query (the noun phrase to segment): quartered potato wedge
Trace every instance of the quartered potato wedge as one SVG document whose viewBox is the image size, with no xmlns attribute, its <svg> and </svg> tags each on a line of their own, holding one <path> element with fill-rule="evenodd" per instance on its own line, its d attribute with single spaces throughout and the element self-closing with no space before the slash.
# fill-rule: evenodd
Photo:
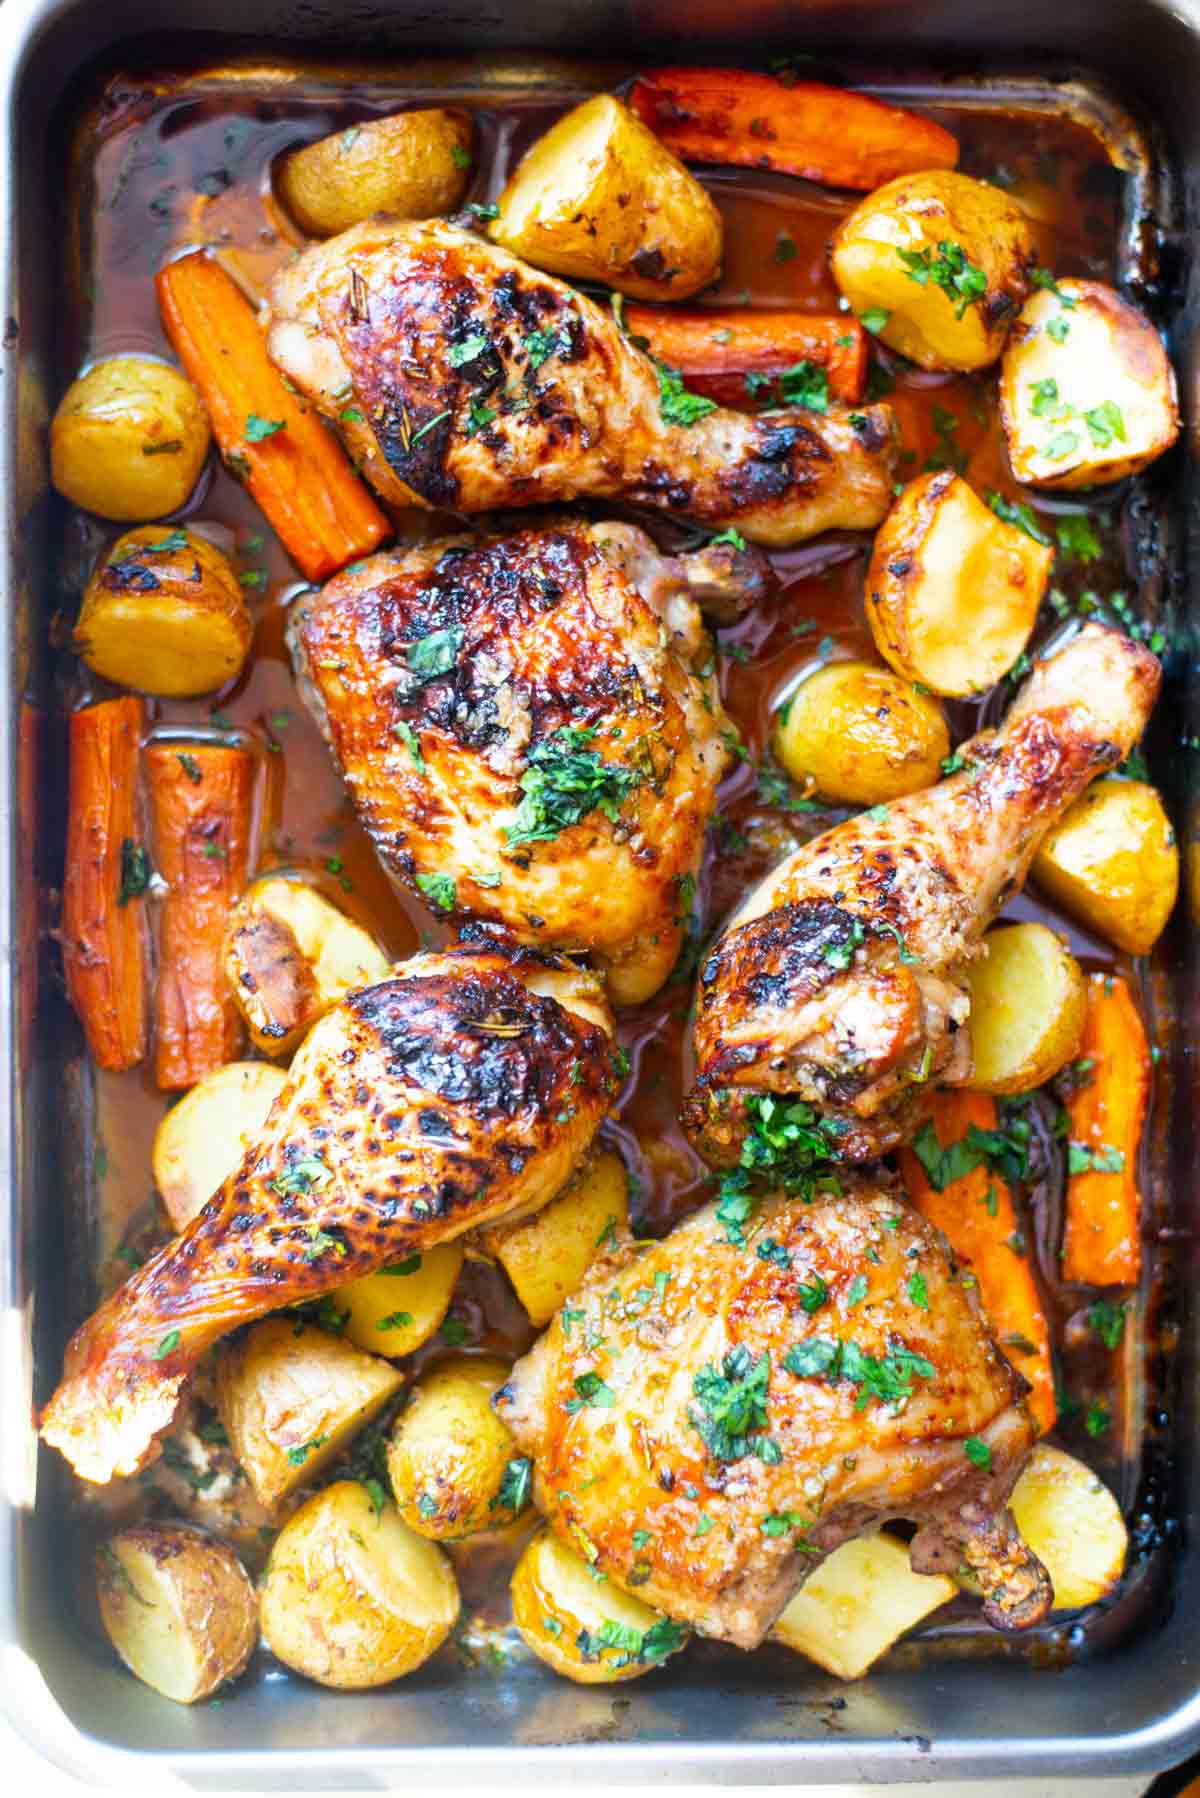
<svg viewBox="0 0 1200 1798">
<path fill-rule="evenodd" d="M 911 1568 L 908 1548 L 895 1537 L 882 1533 L 857 1538 L 838 1547 L 815 1569 L 775 1622 L 770 1638 L 802 1654 L 840 1679 L 858 1679 L 903 1635 L 956 1595 L 956 1583 L 946 1576 L 917 1574 Z"/>
<path fill-rule="evenodd" d="M 438 1329 L 447 1313 L 464 1257 L 464 1246 L 458 1238 L 405 1258 L 379 1271 L 338 1288 L 329 1296 L 338 1315 L 344 1315 L 343 1337 L 368 1353 L 394 1359 L 410 1354 Z"/>
<path fill-rule="evenodd" d="M 100 1616 L 110 1641 L 126 1665 L 141 1680 L 173 1701 L 190 1704 L 204 1699 L 244 1670 L 258 1639 L 258 1609 L 253 1584 L 234 1552 L 223 1543 L 188 1524 L 135 1523 L 117 1532 L 96 1552 L 95 1567 Z"/>
<path fill-rule="evenodd" d="M 685 1646 L 690 1632 L 606 1579 L 598 1580 L 585 1560 L 545 1527 L 527 1545 L 512 1576 L 511 1593 L 513 1618 L 526 1644 L 557 1673 L 578 1683 L 597 1684 L 629 1680 L 646 1673 Z"/>
<path fill-rule="evenodd" d="M 261 1062 L 231 1062 L 200 1079 L 166 1114 L 155 1133 L 152 1155 L 154 1181 L 175 1230 L 182 1230 L 239 1165 L 248 1147 L 257 1137 L 287 1079 L 284 1071 Z"/>
<path fill-rule="evenodd" d="M 950 747 L 949 733 L 938 702 L 889 671 L 861 661 L 839 661 L 824 665 L 803 680 L 776 714 L 774 746 L 777 759 L 793 779 L 833 803 L 869 806 L 909 794 L 936 783 Z"/>
<path fill-rule="evenodd" d="M 970 1032 L 975 1067 L 969 1084 L 978 1091 L 999 1095 L 1027 1092 L 1047 1082 L 1078 1054 L 1086 1017 L 1086 986 L 1079 964 L 1058 935 L 1041 923 L 1029 922 L 995 928 L 984 938 L 985 955 L 968 966 L 965 976 L 971 998 Z"/>
<path fill-rule="evenodd" d="M 614 1244 L 628 1222 L 628 1178 L 621 1158 L 608 1150 L 596 1154 L 559 1197 L 528 1218 L 489 1226 L 476 1234 L 483 1251 L 499 1260 L 533 1324 L 544 1327 L 580 1284 L 590 1263 Z"/>
<path fill-rule="evenodd" d="M 1076 919 L 1122 950 L 1134 955 L 1149 954 L 1174 908 L 1179 882 L 1179 853 L 1175 832 L 1157 790 L 1146 782 L 1108 778 L 1096 781 L 1045 837 L 1033 862 L 1032 875 L 1040 888 Z"/>
<path fill-rule="evenodd" d="M 491 1406 L 491 1397 L 508 1376 L 509 1364 L 489 1356 L 458 1356 L 442 1362 L 420 1376 L 392 1430 L 387 1453 L 388 1470 L 400 1515 L 418 1533 L 438 1540 L 462 1537 L 509 1523 L 529 1499 L 529 1460 L 518 1455 L 510 1434 Z"/>
</svg>

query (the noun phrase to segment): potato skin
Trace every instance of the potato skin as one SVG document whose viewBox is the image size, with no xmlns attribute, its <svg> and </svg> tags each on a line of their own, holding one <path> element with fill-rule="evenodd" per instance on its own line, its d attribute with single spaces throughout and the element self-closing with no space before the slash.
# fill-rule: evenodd
<svg viewBox="0 0 1200 1798">
<path fill-rule="evenodd" d="M 546 1325 L 580 1284 L 589 1265 L 600 1254 L 612 1231 L 624 1230 L 628 1221 L 628 1178 L 621 1158 L 608 1150 L 592 1156 L 560 1195 L 529 1218 L 501 1222 L 478 1233 L 484 1251 L 499 1260 L 532 1322 L 539 1327 Z"/>
<path fill-rule="evenodd" d="M 323 1685 L 344 1689 L 363 1689 L 386 1684 L 418 1668 L 442 1644 L 457 1619 L 460 1600 L 454 1573 L 442 1549 L 409 1529 L 389 1503 L 376 1515 L 365 1488 L 355 1481 L 339 1481 L 318 1492 L 289 1519 L 273 1546 L 261 1592 L 261 1622 L 264 1640 L 281 1662 Z"/>
<path fill-rule="evenodd" d="M 122 356 L 101 361 L 71 384 L 55 411 L 50 434 L 51 476 L 54 486 L 72 503 L 106 518 L 127 522 L 160 517 L 181 507 L 194 488 L 210 446 L 210 429 L 200 398 L 186 377 L 172 366 L 145 358 Z"/>
<path fill-rule="evenodd" d="M 537 267 L 570 277 L 601 282 L 635 298 L 683 299 L 712 281 L 720 270 L 724 232 L 719 211 L 691 173 L 622 102 L 604 93 L 584 102 L 558 121 L 525 155 L 504 188 L 490 232 L 494 240 Z"/>
<path fill-rule="evenodd" d="M 163 1695 L 181 1703 L 197 1703 L 244 1670 L 258 1637 L 258 1608 L 251 1580 L 232 1549 L 195 1527 L 183 1524 L 142 1522 L 120 1529 L 95 1556 L 97 1594 L 102 1624 L 116 1652 L 135 1675 Z"/>
<path fill-rule="evenodd" d="M 338 1288 L 329 1296 L 337 1311 L 348 1313 L 342 1331 L 344 1338 L 368 1353 L 395 1359 L 411 1353 L 437 1331 L 447 1312 L 464 1257 L 464 1245 L 460 1239 L 441 1244 L 395 1264 L 396 1272 L 379 1271 Z"/>
<path fill-rule="evenodd" d="M 948 727 L 937 702 L 891 672 L 862 661 L 839 661 L 826 664 L 804 679 L 775 717 L 774 753 L 791 777 L 832 802 L 868 806 L 916 792 L 935 783 L 950 746 Z"/>
<path fill-rule="evenodd" d="M 403 219 L 424 219 L 456 210 L 469 177 L 473 124 L 469 112 L 437 108 L 406 112 L 360 123 L 287 153 L 278 166 L 274 179 L 279 199 L 296 224 L 310 237 L 326 239 L 379 212 Z"/>
<path fill-rule="evenodd" d="M 196 532 L 144 525 L 121 536 L 98 563 L 88 583 L 74 635 L 74 648 L 91 669 L 117 684 L 162 697 L 188 697 L 214 691 L 239 673 L 250 651 L 254 627 L 236 575 L 225 554 Z"/>
<path fill-rule="evenodd" d="M 162 1119 L 155 1134 L 152 1152 L 152 1168 L 155 1183 L 174 1228 L 181 1231 L 236 1168 L 251 1141 L 257 1136 L 287 1078 L 283 1072 L 260 1062 L 234 1061 L 203 1077 Z"/>
<path fill-rule="evenodd" d="M 387 1451 L 388 1469 L 401 1518 L 414 1530 L 433 1539 L 459 1538 L 510 1522 L 516 1514 L 511 1506 L 500 1507 L 499 1496 L 506 1469 L 519 1456 L 509 1431 L 491 1407 L 491 1396 L 508 1377 L 509 1365 L 493 1357 L 461 1356 L 448 1359 L 421 1375 L 393 1429 Z"/>
<path fill-rule="evenodd" d="M 925 369 L 972 370 L 988 366 L 1002 353 L 1008 329 L 1030 291 L 1029 273 L 1036 264 L 1036 247 L 1028 219 L 999 189 L 953 170 L 933 170 L 895 179 L 876 189 L 841 223 L 831 242 L 831 265 L 835 280 L 856 314 L 882 308 L 889 317 L 877 334 L 887 344 Z M 943 242 L 959 246 L 970 264 L 986 276 L 986 288 L 956 316 L 961 300 L 905 265 L 902 253 L 940 259 Z"/>
<path fill-rule="evenodd" d="M 1047 834 L 1035 858 L 1031 872 L 1037 884 L 1067 912 L 1120 949 L 1136 956 L 1150 953 L 1174 907 L 1179 887 L 1179 854 L 1175 832 L 1156 789 L 1147 783 L 1114 778 L 1098 779 Z"/>
<path fill-rule="evenodd" d="M 515 1568 L 511 1584 L 512 1618 L 529 1648 L 557 1673 L 580 1684 L 611 1683 L 640 1677 L 685 1645 L 689 1633 L 610 1581 L 596 1582 L 583 1558 L 545 1527 L 529 1542 Z M 620 1645 L 606 1646 L 595 1639 L 606 1623 L 620 1626 L 644 1638 L 655 1629 L 650 1648 L 639 1653 Z"/>
<path fill-rule="evenodd" d="M 1057 935 L 1044 924 L 1029 922 L 995 928 L 984 939 L 988 954 L 966 968 L 966 979 L 972 1002 L 970 1026 L 975 1068 L 969 1085 L 975 1090 L 1000 1095 L 1027 1092 L 1047 1082 L 1078 1054 L 1086 1016 L 1086 987 L 1081 967 Z"/>
</svg>

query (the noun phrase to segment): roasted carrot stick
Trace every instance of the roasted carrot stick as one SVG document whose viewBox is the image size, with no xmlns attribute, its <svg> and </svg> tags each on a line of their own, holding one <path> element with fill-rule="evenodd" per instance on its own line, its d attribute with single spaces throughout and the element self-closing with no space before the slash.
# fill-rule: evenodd
<svg viewBox="0 0 1200 1798">
<path fill-rule="evenodd" d="M 868 191 L 901 174 L 956 166 L 958 141 L 938 124 L 857 94 L 811 82 L 791 82 L 738 69 L 664 68 L 637 78 L 629 97 L 631 107 L 651 130 L 683 161 L 744 165 L 781 171 L 835 186 Z"/>
<path fill-rule="evenodd" d="M 161 1089 L 184 1089 L 236 1056 L 241 1043 L 241 1019 L 227 991 L 223 967 L 223 941 L 229 912 L 245 885 L 249 862 L 255 760 L 249 751 L 235 746 L 159 743 L 147 749 L 145 761 L 151 812 L 154 865 L 167 887 L 162 908 L 156 1010 L 155 1078 Z"/>
<path fill-rule="evenodd" d="M 1093 1285 L 1128 1284 L 1137 1280 L 1140 1269 L 1140 1197 L 1137 1180 L 1137 1158 L 1149 1094 L 1150 1057 L 1142 1018 L 1123 978 L 1094 973 L 1087 981 L 1088 1010 L 1073 1090 L 1066 1099 L 1069 1122 L 1067 1194 L 1062 1273 L 1065 1280 Z"/>
<path fill-rule="evenodd" d="M 62 947 L 68 993 L 82 1023 L 92 1057 L 100 1068 L 123 1071 L 137 1064 L 145 1054 L 147 1039 L 147 930 L 144 896 L 149 873 L 139 820 L 138 758 L 145 717 L 143 701 L 125 696 L 73 713 L 69 724 L 69 803 L 62 923 Z"/>
<path fill-rule="evenodd" d="M 1006 1181 L 982 1161 L 958 1174 L 945 1167 L 940 1190 L 925 1163 L 911 1147 L 899 1151 L 902 1176 L 911 1200 L 929 1221 L 946 1235 L 958 1260 L 967 1265 L 976 1278 L 981 1302 L 1004 1352 L 1032 1386 L 1028 1405 L 1040 1432 L 1051 1430 L 1056 1418 L 1055 1390 L 1047 1324 L 1025 1245 L 1020 1236 L 1012 1191 Z M 946 1090 L 930 1095 L 930 1123 L 942 1151 L 962 1142 L 970 1149 L 971 1130 L 994 1131 L 997 1126 L 996 1105 L 990 1097 L 972 1092 Z"/>
<path fill-rule="evenodd" d="M 866 334 L 856 320 L 787 310 L 765 312 L 665 309 L 627 304 L 623 315 L 630 336 L 646 339 L 650 354 L 684 374 L 688 387 L 724 405 L 744 405 L 755 395 L 776 404 L 789 398 L 789 380 L 779 383 L 781 375 L 802 387 L 811 371 L 815 371 L 818 395 L 842 402 L 856 403 L 863 394 L 868 358 Z"/>
<path fill-rule="evenodd" d="M 251 306 L 225 271 L 206 254 L 197 252 L 164 266 L 155 280 L 165 330 L 207 407 L 214 435 L 225 461 L 240 475 L 295 561 L 310 580 L 321 579 L 377 546 L 392 531 L 388 520 L 370 496 L 334 437 L 288 388 L 270 360 Z"/>
</svg>

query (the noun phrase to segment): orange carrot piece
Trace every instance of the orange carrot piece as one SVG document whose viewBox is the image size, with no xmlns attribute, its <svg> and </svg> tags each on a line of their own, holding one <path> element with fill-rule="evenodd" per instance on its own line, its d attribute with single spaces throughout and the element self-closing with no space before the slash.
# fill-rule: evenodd
<svg viewBox="0 0 1200 1798">
<path fill-rule="evenodd" d="M 218 446 L 227 463 L 237 471 L 306 578 L 317 581 L 376 547 L 393 531 L 388 519 L 372 499 L 333 435 L 293 394 L 271 362 L 253 310 L 231 278 L 207 255 L 198 251 L 166 265 L 155 278 L 163 325 L 187 372 L 204 399 Z"/>
<path fill-rule="evenodd" d="M 830 399 L 853 404 L 862 398 L 868 361 L 867 335 L 856 320 L 839 316 L 820 316 L 793 310 L 770 311 L 661 309 L 627 303 L 623 314 L 630 336 L 647 339 L 650 355 L 683 373 L 689 388 L 724 405 L 745 405 L 752 397 L 745 376 L 776 377 L 805 360 L 825 371 Z M 778 405 L 782 398 L 776 381 L 752 383 L 759 395 Z"/>
<path fill-rule="evenodd" d="M 142 699 L 124 696 L 73 713 L 69 725 L 69 799 L 62 921 L 62 947 L 68 994 L 84 1028 L 91 1055 L 100 1068 L 118 1071 L 134 1067 L 146 1053 L 148 940 L 145 913 L 145 858 L 139 821 L 138 758 L 146 714 Z"/>
<path fill-rule="evenodd" d="M 1055 1389 L 1048 1328 L 1028 1254 L 1021 1243 L 1012 1191 L 1002 1177 L 982 1165 L 948 1182 L 941 1192 L 934 1188 L 921 1161 L 910 1147 L 899 1152 L 902 1177 L 911 1200 L 924 1217 L 946 1235 L 956 1256 L 976 1277 L 980 1298 L 1002 1350 L 1030 1384 L 1029 1407 L 1040 1434 L 1052 1429 L 1056 1416 Z M 938 1142 L 945 1148 L 966 1137 L 971 1125 L 988 1132 L 998 1127 L 995 1101 L 982 1094 L 946 1089 L 930 1095 L 929 1113 Z"/>
<path fill-rule="evenodd" d="M 628 98 L 632 110 L 683 161 L 742 165 L 781 171 L 834 186 L 868 191 L 901 174 L 956 167 L 959 144 L 948 131 L 931 121 L 855 93 L 811 82 L 789 82 L 766 75 L 732 69 L 666 68 L 638 77 Z"/>
<path fill-rule="evenodd" d="M 229 912 L 245 886 L 249 865 L 255 761 L 250 751 L 235 746 L 187 744 L 158 743 L 147 749 L 145 760 L 151 812 L 154 866 L 168 887 L 162 906 L 156 1010 L 155 1078 L 161 1089 L 184 1089 L 236 1056 L 243 1040 L 240 1018 L 227 989 L 223 965 L 223 943 Z"/>
<path fill-rule="evenodd" d="M 1079 1086 L 1066 1098 L 1069 1123 L 1069 1161 L 1062 1273 L 1065 1280 L 1100 1286 L 1134 1283 L 1139 1277 L 1141 1257 L 1140 1224 L 1141 1203 L 1137 1177 L 1137 1159 L 1150 1088 L 1150 1055 L 1141 1015 L 1124 979 L 1093 973 L 1087 981 L 1088 1011 L 1078 1059 L 1090 1063 Z"/>
</svg>

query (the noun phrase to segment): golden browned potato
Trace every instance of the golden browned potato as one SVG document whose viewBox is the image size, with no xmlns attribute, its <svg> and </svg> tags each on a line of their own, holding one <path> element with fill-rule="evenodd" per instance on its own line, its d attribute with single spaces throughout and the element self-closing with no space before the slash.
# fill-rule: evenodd
<svg viewBox="0 0 1200 1798">
<path fill-rule="evenodd" d="M 166 697 L 193 696 L 215 690 L 239 673 L 250 651 L 253 627 L 237 576 L 224 554 L 200 535 L 177 527 L 144 526 L 122 535 L 101 560 L 88 583 L 74 636 L 74 646 L 85 663 L 104 678 L 133 689 Z"/>
<path fill-rule="evenodd" d="M 225 938 L 225 971 L 229 987 L 257 1048 L 272 1056 L 290 1056 L 311 1026 L 353 988 L 384 980 L 392 964 L 369 935 L 313 887 L 300 879 L 272 875 L 252 885 L 230 915 Z"/>
<path fill-rule="evenodd" d="M 879 653 L 897 672 L 943 696 L 965 696 L 986 690 L 1013 665 L 1032 633 L 1054 552 L 998 517 L 960 476 L 946 470 L 920 477 L 905 488 L 877 533 L 867 576 L 865 600 L 868 621 Z"/>
<path fill-rule="evenodd" d="M 965 976 L 971 998 L 970 1026 L 974 1065 L 971 1088 L 997 1095 L 1024 1093 L 1044 1083 L 1077 1055 L 1086 1017 L 1086 985 L 1080 965 L 1059 937 L 1043 924 L 1030 922 L 993 928 L 984 939 L 985 955 L 968 966 Z"/>
<path fill-rule="evenodd" d="M 223 1346 L 217 1367 L 216 1398 L 218 1411 L 232 1448 L 259 1500 L 269 1507 L 314 1478 L 402 1387 L 404 1378 L 388 1362 L 366 1354 L 337 1335 L 279 1314 L 256 1323 L 244 1336 Z"/>
<path fill-rule="evenodd" d="M 281 202 L 296 223 L 309 237 L 330 237 L 380 212 L 402 219 L 423 219 L 455 211 L 464 193 L 471 164 L 472 118 L 466 111 L 439 108 L 405 112 L 356 124 L 289 153 L 278 166 L 275 185 Z"/>
<path fill-rule="evenodd" d="M 343 1337 L 369 1353 L 394 1358 L 408 1355 L 436 1332 L 445 1317 L 464 1258 L 464 1246 L 458 1239 L 406 1257 L 372 1275 L 365 1276 L 333 1291 L 331 1301 L 340 1315 L 344 1314 Z"/>
<path fill-rule="evenodd" d="M 181 507 L 192 492 L 208 452 L 210 432 L 206 414 L 193 385 L 175 367 L 145 358 L 122 355 L 98 363 L 69 387 L 56 410 L 51 429 L 51 473 L 54 486 L 72 503 L 106 518 L 123 521 L 160 517 Z"/>
<path fill-rule="evenodd" d="M 900 177 L 871 192 L 843 221 L 832 239 L 831 266 L 836 283 L 856 314 L 868 317 L 872 331 L 891 347 L 925 369 L 971 370 L 985 367 L 1000 357 L 1010 325 L 1030 291 L 1030 272 L 1036 262 L 1035 242 L 1028 218 L 1001 190 L 954 170 L 936 170 Z"/>
<path fill-rule="evenodd" d="M 518 1454 L 509 1432 L 491 1407 L 491 1396 L 508 1378 L 509 1364 L 492 1357 L 456 1356 L 422 1374 L 392 1431 L 386 1460 L 400 1516 L 418 1533 L 436 1539 L 461 1537 L 508 1523 L 529 1502 L 530 1460 Z"/>
<path fill-rule="evenodd" d="M 175 1702 L 193 1703 L 210 1696 L 219 1686 L 243 1672 L 257 1641 L 258 1607 L 252 1582 L 231 1548 L 190 1525 L 146 1522 L 132 1524 L 113 1535 L 96 1553 L 95 1566 L 100 1615 L 107 1635 L 119 1656 L 139 1679 Z"/>
<path fill-rule="evenodd" d="M 557 122 L 523 157 L 504 189 L 490 234 L 497 242 L 535 266 L 578 279 L 593 280 L 640 299 L 685 298 L 713 280 L 720 270 L 724 232 L 719 211 L 695 178 L 627 106 L 604 93 L 582 103 Z"/>
<path fill-rule="evenodd" d="M 165 1114 L 156 1131 L 152 1151 L 153 1179 L 175 1230 L 182 1230 L 239 1164 L 251 1141 L 256 1138 L 287 1079 L 282 1071 L 259 1062 L 238 1061 L 224 1066 L 205 1076 Z"/>
<path fill-rule="evenodd" d="M 628 1221 L 628 1179 L 621 1158 L 608 1150 L 594 1155 L 559 1197 L 528 1218 L 496 1225 L 478 1233 L 482 1248 L 500 1262 L 533 1323 L 541 1328 L 577 1289 L 590 1262 L 606 1249 L 615 1246 L 617 1232 L 624 1231 Z"/>
<path fill-rule="evenodd" d="M 1116 946 L 1134 955 L 1147 955 L 1159 937 L 1174 906 L 1179 886 L 1179 854 L 1175 833 L 1156 788 L 1144 782 L 1107 777 L 1094 783 L 1044 839 L 1031 869 L 1038 885 L 1071 915 Z"/>
<path fill-rule="evenodd" d="M 1093 1603 L 1110 1591 L 1123 1572 L 1128 1546 L 1128 1535 L 1117 1500 L 1091 1468 L 1060 1449 L 1041 1442 L 1036 1445 L 1013 1490 L 1009 1505 L 1022 1537 L 1046 1568 L 1054 1587 L 1054 1609 L 1067 1609 Z"/>
<path fill-rule="evenodd" d="M 376 1509 L 366 1489 L 356 1481 L 337 1481 L 312 1497 L 288 1520 L 273 1546 L 261 1592 L 261 1623 L 264 1640 L 280 1661 L 321 1684 L 354 1690 L 382 1685 L 415 1670 L 437 1650 L 456 1622 L 460 1600 L 454 1573 L 442 1549 L 409 1529 L 389 1502 Z"/>
<path fill-rule="evenodd" d="M 514 1571 L 511 1584 L 512 1617 L 529 1648 L 559 1674 L 578 1683 L 608 1683 L 636 1678 L 662 1663 L 688 1642 L 688 1628 L 657 1612 L 607 1579 L 597 1580 L 585 1560 L 544 1527 L 527 1546 Z"/>
<path fill-rule="evenodd" d="M 1152 322 L 1103 282 L 1066 279 L 1034 294 L 1024 305 L 1003 356 L 999 394 L 1009 459 L 1017 480 L 1044 487 L 1073 489 L 1115 480 L 1139 471 L 1173 444 L 1180 428 L 1175 374 Z"/>
<path fill-rule="evenodd" d="M 943 1575 L 922 1575 L 911 1570 L 908 1547 L 887 1533 L 862 1536 L 840 1545 L 816 1568 L 776 1621 L 771 1638 L 804 1655 L 840 1679 L 860 1678 L 899 1638 L 956 1595 L 955 1581 Z"/>
<path fill-rule="evenodd" d="M 910 794 L 935 783 L 940 777 L 940 765 L 950 748 L 948 729 L 937 701 L 889 671 L 861 661 L 840 661 L 824 664 L 806 678 L 774 716 L 774 752 L 791 778 L 834 803 L 872 805 Z"/>
</svg>

